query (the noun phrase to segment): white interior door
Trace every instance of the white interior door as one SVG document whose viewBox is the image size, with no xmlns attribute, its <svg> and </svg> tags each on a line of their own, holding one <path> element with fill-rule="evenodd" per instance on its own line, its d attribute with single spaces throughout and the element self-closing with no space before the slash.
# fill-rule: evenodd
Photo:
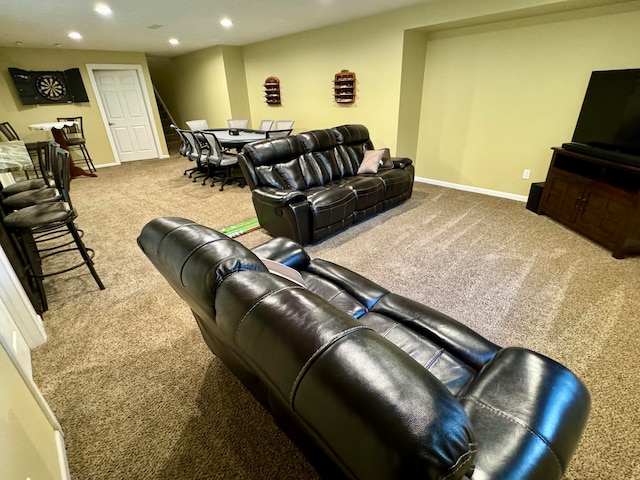
<svg viewBox="0 0 640 480">
<path fill-rule="evenodd" d="M 135 70 L 96 70 L 94 73 L 99 93 L 118 157 L 120 161 L 127 161 L 156 158 L 158 154 L 154 140 L 150 121 L 137 75 Z"/>
</svg>

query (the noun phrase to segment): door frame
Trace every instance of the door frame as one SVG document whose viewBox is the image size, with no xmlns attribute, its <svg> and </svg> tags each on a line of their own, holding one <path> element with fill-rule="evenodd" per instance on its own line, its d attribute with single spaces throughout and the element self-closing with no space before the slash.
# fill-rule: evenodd
<svg viewBox="0 0 640 480">
<path fill-rule="evenodd" d="M 150 95 L 148 91 L 142 66 L 138 64 L 85 64 L 99 109 L 104 127 L 112 150 L 115 161 L 115 165 L 120 165 L 122 162 L 119 156 L 106 114 L 106 110 L 104 106 L 94 72 L 101 70 L 125 70 L 134 71 L 143 97 L 146 114 L 150 124 L 153 138 L 158 156 L 158 158 L 168 158 L 168 155 L 163 155 L 159 134 L 156 122 L 154 118 Z"/>
</svg>

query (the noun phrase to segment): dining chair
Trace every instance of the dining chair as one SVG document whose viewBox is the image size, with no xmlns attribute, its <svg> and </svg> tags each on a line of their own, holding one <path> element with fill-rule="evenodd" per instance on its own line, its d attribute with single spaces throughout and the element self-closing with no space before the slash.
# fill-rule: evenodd
<svg viewBox="0 0 640 480">
<path fill-rule="evenodd" d="M 231 184 L 234 180 L 238 180 L 239 186 L 244 187 L 246 183 L 243 176 L 233 176 L 233 168 L 238 165 L 238 154 L 234 154 L 222 147 L 218 139 L 214 133 L 210 131 L 202 131 L 201 134 L 207 143 L 209 152 L 207 156 L 207 160 L 209 171 L 209 176 L 212 180 L 211 186 L 214 187 L 216 174 L 222 174 L 220 179 L 221 185 L 219 190 L 223 191 L 225 185 Z"/>
<path fill-rule="evenodd" d="M 270 130 L 274 122 L 273 120 L 262 120 L 260 123 L 259 130 L 263 131 L 267 131 Z"/>
<path fill-rule="evenodd" d="M 266 132 L 266 138 L 276 138 L 285 137 L 290 135 L 292 131 L 292 129 L 287 129 L 277 130 L 273 129 L 275 130 L 270 130 Z"/>
<path fill-rule="evenodd" d="M 227 120 L 228 128 L 230 129 L 234 129 L 238 128 L 243 129 L 247 129 L 249 126 L 249 120 L 247 119 L 229 119 Z"/>
<path fill-rule="evenodd" d="M 63 134 L 69 151 L 75 150 L 79 150 L 82 154 L 84 160 L 90 173 L 95 173 L 96 169 L 93 163 L 86 146 L 86 141 L 83 128 L 83 120 L 82 116 L 78 116 L 74 117 L 58 117 L 57 122 L 74 122 L 73 124 L 65 126 L 61 129 Z"/>
<path fill-rule="evenodd" d="M 292 129 L 293 127 L 294 121 L 292 120 L 276 120 L 273 126 L 273 130 L 283 130 Z"/>
<path fill-rule="evenodd" d="M 22 248 L 22 253 L 28 266 L 28 275 L 33 280 L 35 288 L 40 297 L 43 311 L 48 309 L 47 301 L 42 279 L 67 272 L 86 265 L 100 290 L 106 289 L 94 267 L 93 258 L 95 254 L 94 250 L 86 247 L 82 240 L 82 236 L 75 223 L 77 212 L 72 206 L 69 191 L 71 161 L 69 152 L 57 147 L 51 159 L 51 172 L 56 185 L 62 196 L 61 201 L 38 204 L 21 209 L 6 215 L 2 220 L 7 231 L 17 237 Z M 44 272 L 42 263 L 47 257 L 77 250 L 83 260 L 79 263 L 69 266 L 54 265 L 55 270 Z M 66 234 L 71 236 L 73 240 L 65 241 L 64 236 L 59 234 L 43 239 L 41 236 L 53 231 L 58 232 L 62 226 L 66 229 Z M 48 241 L 55 242 L 50 246 L 45 246 Z"/>
<path fill-rule="evenodd" d="M 189 141 L 179 128 L 174 124 L 170 124 L 170 126 L 178 135 L 182 142 L 182 143 L 179 149 L 179 154 L 183 157 L 188 158 L 191 148 Z M 190 168 L 184 170 L 183 175 L 192 174 L 198 167 L 194 167 Z"/>
<path fill-rule="evenodd" d="M 195 120 L 187 121 L 185 122 L 190 129 L 193 130 L 199 130 L 208 129 L 208 123 L 207 121 L 203 119 L 198 119 L 200 120 Z"/>
<path fill-rule="evenodd" d="M 199 179 L 204 177 L 203 186 L 208 178 L 208 167 L 206 159 L 208 152 L 208 146 L 202 136 L 200 130 L 179 130 L 179 133 L 184 136 L 189 144 L 189 149 L 186 158 L 195 162 L 196 166 L 190 173 L 189 176 L 194 183 Z M 202 174 L 193 176 L 197 172 Z"/>
<path fill-rule="evenodd" d="M 1 122 L 0 125 L 0 132 L 6 137 L 7 141 L 9 141 L 20 140 L 20 139 L 17 133 L 13 128 L 9 122 Z"/>
</svg>

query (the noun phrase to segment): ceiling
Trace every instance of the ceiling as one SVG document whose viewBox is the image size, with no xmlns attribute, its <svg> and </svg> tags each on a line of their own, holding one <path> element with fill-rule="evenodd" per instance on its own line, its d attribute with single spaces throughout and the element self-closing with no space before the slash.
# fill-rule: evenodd
<svg viewBox="0 0 640 480">
<path fill-rule="evenodd" d="M 53 48 L 95 50 L 134 51 L 159 56 L 174 56 L 217 45 L 239 46 L 359 18 L 419 3 L 430 3 L 443 0 L 145 0 L 107 0 L 101 1 L 73 0 L 8 0 L 0 11 L 0 46 L 31 48 Z M 113 9 L 111 15 L 104 17 L 97 14 L 93 8 L 101 2 Z M 219 22 L 224 17 L 231 19 L 234 24 L 231 28 L 223 28 Z M 70 31 L 77 31 L 84 37 L 80 40 L 72 40 L 67 36 Z M 170 38 L 179 39 L 179 45 L 173 46 L 168 43 Z"/>
</svg>

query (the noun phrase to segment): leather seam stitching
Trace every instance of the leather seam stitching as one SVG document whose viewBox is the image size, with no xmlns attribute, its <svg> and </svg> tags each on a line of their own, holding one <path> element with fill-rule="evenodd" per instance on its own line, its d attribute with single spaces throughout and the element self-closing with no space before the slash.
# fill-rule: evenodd
<svg viewBox="0 0 640 480">
<path fill-rule="evenodd" d="M 400 325 L 399 322 L 393 322 L 395 323 L 382 333 L 382 336 L 386 338 L 389 333 Z"/>
<path fill-rule="evenodd" d="M 293 289 L 305 290 L 300 286 L 288 286 L 286 287 L 282 287 L 276 290 L 271 291 L 256 300 L 253 304 L 242 317 L 237 326 L 235 330 L 234 340 L 237 345 L 240 332 L 242 326 L 249 314 L 263 301 L 267 298 L 276 294 L 282 291 Z"/>
<path fill-rule="evenodd" d="M 445 350 L 444 348 L 440 348 L 424 366 L 425 369 L 429 370 L 441 357 Z"/>
<path fill-rule="evenodd" d="M 489 405 L 482 401 L 474 397 L 467 396 L 459 397 L 459 401 L 464 399 L 469 400 L 477 403 L 478 405 L 503 417 L 515 424 L 520 426 L 525 429 L 530 433 L 541 440 L 551 453 L 556 462 L 560 468 L 561 472 L 564 473 L 564 469 L 559 459 L 549 443 L 544 437 L 535 431 L 522 421 L 493 406 Z"/>
<path fill-rule="evenodd" d="M 302 380 L 302 378 L 307 371 L 309 366 L 327 349 L 341 339 L 357 331 L 364 330 L 373 330 L 372 328 L 365 326 L 357 326 L 339 333 L 335 335 L 322 345 L 312 354 L 299 371 L 291 387 L 289 398 L 289 403 L 293 408 L 293 405 L 295 394 Z"/>
</svg>

